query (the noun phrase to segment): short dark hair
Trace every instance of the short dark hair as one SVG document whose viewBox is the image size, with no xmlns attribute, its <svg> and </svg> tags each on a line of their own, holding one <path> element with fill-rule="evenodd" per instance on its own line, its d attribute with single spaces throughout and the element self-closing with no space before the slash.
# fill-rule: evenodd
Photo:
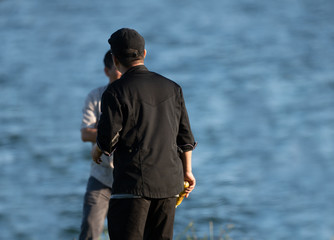
<svg viewBox="0 0 334 240">
<path fill-rule="evenodd" d="M 108 50 L 105 55 L 104 58 L 104 66 L 110 69 L 112 69 L 113 65 L 113 62 L 111 50 Z"/>
<path fill-rule="evenodd" d="M 110 45 L 112 53 L 120 62 L 123 66 L 130 67 L 132 62 L 144 59 L 145 41 L 143 37 L 136 31 L 132 29 L 126 28 L 122 28 L 112 34 L 108 41 Z"/>
</svg>

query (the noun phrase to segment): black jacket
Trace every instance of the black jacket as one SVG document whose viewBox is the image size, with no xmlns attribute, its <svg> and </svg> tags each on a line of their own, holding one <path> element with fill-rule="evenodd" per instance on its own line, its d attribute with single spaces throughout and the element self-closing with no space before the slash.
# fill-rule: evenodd
<svg viewBox="0 0 334 240">
<path fill-rule="evenodd" d="M 144 65 L 139 65 L 131 68 L 118 80 L 109 85 L 102 97 L 101 108 L 102 114 L 99 121 L 97 143 L 100 148 L 107 154 L 114 152 L 114 181 L 112 189 L 113 194 L 127 193 L 152 198 L 162 198 L 171 197 L 179 193 L 183 188 L 183 171 L 182 162 L 178 155 L 180 151 L 194 150 L 195 143 L 190 126 L 181 87 L 174 82 L 158 74 L 148 71 Z"/>
</svg>

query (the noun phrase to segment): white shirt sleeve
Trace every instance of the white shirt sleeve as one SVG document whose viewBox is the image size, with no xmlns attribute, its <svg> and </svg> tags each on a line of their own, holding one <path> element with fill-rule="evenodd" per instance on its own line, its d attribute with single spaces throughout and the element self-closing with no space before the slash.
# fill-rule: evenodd
<svg viewBox="0 0 334 240">
<path fill-rule="evenodd" d="M 99 114 L 100 110 L 98 109 L 100 104 L 99 105 L 100 100 L 97 96 L 96 98 L 96 94 L 94 92 L 97 90 L 94 90 L 90 92 L 86 98 L 84 106 L 82 110 L 83 116 L 81 125 L 81 129 L 86 128 L 96 128 L 99 116 Z"/>
</svg>

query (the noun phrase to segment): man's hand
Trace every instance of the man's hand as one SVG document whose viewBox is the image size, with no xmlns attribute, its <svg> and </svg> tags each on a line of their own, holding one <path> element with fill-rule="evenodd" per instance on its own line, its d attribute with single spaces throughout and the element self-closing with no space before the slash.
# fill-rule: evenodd
<svg viewBox="0 0 334 240">
<path fill-rule="evenodd" d="M 186 151 L 188 152 L 183 152 L 181 155 L 181 157 L 183 165 L 184 177 L 184 181 L 188 181 L 189 183 L 189 187 L 185 189 L 186 196 L 185 194 L 185 196 L 187 199 L 191 191 L 195 188 L 196 182 L 196 180 L 192 172 L 192 151 Z"/>
<path fill-rule="evenodd" d="M 185 193 L 187 194 L 185 196 L 187 199 L 191 191 L 195 188 L 196 182 L 196 181 L 195 177 L 194 177 L 192 172 L 185 172 L 184 177 L 184 181 L 188 181 L 189 183 L 189 187 L 185 189 Z"/>
<path fill-rule="evenodd" d="M 91 154 L 92 158 L 95 163 L 100 164 L 102 161 L 100 157 L 101 157 L 102 153 L 101 149 L 96 145 L 98 144 L 94 144 L 94 145 L 92 149 Z"/>
</svg>

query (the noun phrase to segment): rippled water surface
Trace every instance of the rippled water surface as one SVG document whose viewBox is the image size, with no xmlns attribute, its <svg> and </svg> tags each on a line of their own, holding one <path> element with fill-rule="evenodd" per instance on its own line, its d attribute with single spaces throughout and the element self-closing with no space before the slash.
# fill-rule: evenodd
<svg viewBox="0 0 334 240">
<path fill-rule="evenodd" d="M 209 235 L 209 223 L 213 222 L 213 232 L 217 238 L 231 223 L 230 237 L 237 240 L 305 239 L 330 240 L 334 237 L 334 67 L 334 1 L 286 0 L 277 1 L 257 0 L 157 1 L 149 0 L 137 1 L 131 0 L 117 1 L 58 0 L 52 1 L 0 0 L 0 201 L 0 239 L 53 240 L 77 238 L 80 226 L 82 202 L 89 171 L 90 145 L 80 141 L 81 110 L 86 94 L 93 88 L 107 83 L 103 70 L 102 58 L 108 47 L 107 40 L 111 33 L 122 27 L 136 28 L 145 38 L 148 52 L 145 66 L 178 82 L 183 88 L 194 134 L 199 144 L 194 152 L 193 167 L 198 182 L 196 190 L 177 210 L 175 225 L 175 237 L 181 235 L 189 223 L 193 221 L 196 235 L 201 238 Z"/>
</svg>

